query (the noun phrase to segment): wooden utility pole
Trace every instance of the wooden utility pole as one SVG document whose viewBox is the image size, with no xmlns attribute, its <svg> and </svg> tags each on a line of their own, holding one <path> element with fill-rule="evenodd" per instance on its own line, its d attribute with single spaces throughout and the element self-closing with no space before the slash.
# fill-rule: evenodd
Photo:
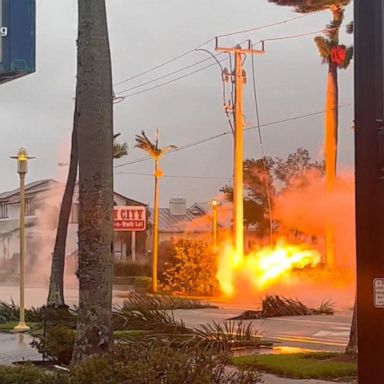
<svg viewBox="0 0 384 384">
<path fill-rule="evenodd" d="M 383 37 L 384 27 L 383 22 L 384 0 L 356 0 L 354 4 L 355 10 L 355 158 L 356 186 L 356 230 L 357 252 L 357 318 L 358 340 L 358 384 L 382 384 L 384 380 L 384 366 L 383 362 L 384 350 L 384 216 L 384 124 L 383 47 Z"/>
<path fill-rule="evenodd" d="M 235 59 L 235 68 L 233 73 L 228 74 L 232 79 L 235 85 L 235 91 L 234 110 L 233 108 L 235 126 L 234 131 L 234 164 L 233 187 L 233 214 L 234 236 L 234 247 L 238 255 L 242 255 L 244 247 L 244 229 L 243 194 L 243 105 L 243 86 L 246 81 L 246 75 L 243 69 L 242 61 L 243 55 L 250 54 L 263 54 L 265 50 L 254 50 L 250 40 L 248 42 L 248 48 L 244 49 L 239 45 L 229 48 L 219 47 L 218 38 L 216 38 L 216 51 L 232 54 L 233 52 Z"/>
</svg>

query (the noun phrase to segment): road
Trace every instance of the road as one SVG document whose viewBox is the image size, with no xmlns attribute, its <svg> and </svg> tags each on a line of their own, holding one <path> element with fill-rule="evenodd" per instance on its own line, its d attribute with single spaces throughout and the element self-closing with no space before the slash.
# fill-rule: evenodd
<svg viewBox="0 0 384 384">
<path fill-rule="evenodd" d="M 300 351 L 304 350 L 343 351 L 348 341 L 352 311 L 343 311 L 331 316 L 288 317 L 257 320 L 252 321 L 255 329 L 262 333 L 263 337 L 273 340 L 276 344 L 275 353 Z M 174 311 L 174 315 L 177 320 L 183 320 L 187 327 L 197 327 L 201 324 L 206 324 L 213 321 L 220 322 L 240 314 L 246 307 L 242 308 L 226 303 L 220 305 L 221 309 L 180 310 Z M 14 361 L 16 356 L 20 358 L 36 358 L 35 354 L 30 349 L 28 344 L 30 341 L 27 335 L 23 338 L 18 335 L 0 335 L 0 362 Z M 47 289 L 40 287 L 26 287 L 26 307 L 44 305 L 47 295 Z M 0 286 L 0 300 L 10 303 L 12 299 L 18 304 L 18 290 L 16 286 L 11 287 Z M 69 305 L 77 304 L 78 296 L 78 291 L 70 288 L 66 293 L 66 301 Z M 114 291 L 113 303 L 122 303 L 124 291 Z"/>
<path fill-rule="evenodd" d="M 258 330 L 264 337 L 275 341 L 280 350 L 288 351 L 297 348 L 313 350 L 332 351 L 343 351 L 348 341 L 352 315 L 352 312 L 345 311 L 331 316 L 308 316 L 273 318 L 258 320 L 252 320 L 255 330 Z M 197 327 L 201 324 L 215 321 L 220 322 L 235 316 L 239 315 L 242 311 L 238 309 L 226 309 L 179 310 L 174 312 L 176 320 L 182 319 L 187 327 Z M 251 321 L 243 321 L 245 324 Z"/>
</svg>

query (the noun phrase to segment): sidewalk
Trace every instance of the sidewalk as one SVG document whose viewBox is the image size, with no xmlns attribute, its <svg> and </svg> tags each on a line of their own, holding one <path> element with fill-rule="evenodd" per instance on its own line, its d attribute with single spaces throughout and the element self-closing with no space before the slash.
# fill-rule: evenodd
<svg viewBox="0 0 384 384">
<path fill-rule="evenodd" d="M 335 384 L 335 382 L 319 380 L 303 379 L 304 380 L 281 378 L 267 374 L 263 374 L 264 384 Z M 341 383 L 346 384 L 354 384 L 357 382 L 346 382 L 344 381 Z"/>
<path fill-rule="evenodd" d="M 30 360 L 40 360 L 41 358 L 40 354 L 34 349 L 29 345 L 33 339 L 30 335 L 26 334 L 4 333 L 0 333 L 0 365 L 8 365 L 15 361 Z"/>
</svg>

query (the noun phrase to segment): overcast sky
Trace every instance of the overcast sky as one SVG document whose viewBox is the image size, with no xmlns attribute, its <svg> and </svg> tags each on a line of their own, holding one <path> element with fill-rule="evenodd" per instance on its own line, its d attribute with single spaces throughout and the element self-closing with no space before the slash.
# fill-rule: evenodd
<svg viewBox="0 0 384 384">
<path fill-rule="evenodd" d="M 76 60 L 77 9 L 75 0 L 37 0 L 37 73 L 0 87 L 0 119 L 2 138 L 0 143 L 1 163 L 1 192 L 17 186 L 16 164 L 8 157 L 15 154 L 20 146 L 25 146 L 36 159 L 31 162 L 27 181 L 49 178 L 65 181 L 67 168 L 58 166 L 58 162 L 67 162 L 72 123 Z M 107 0 L 114 83 L 122 81 L 197 47 L 215 36 L 283 21 L 299 16 L 286 7 L 279 7 L 264 0 L 139 0 Z M 230 130 L 223 108 L 221 80 L 219 66 L 213 67 L 165 86 L 130 97 L 115 106 L 115 132 L 121 132 L 120 140 L 129 144 L 129 156 L 114 163 L 117 165 L 145 157 L 144 153 L 134 147 L 134 136 L 144 129 L 151 138 L 158 127 L 160 133 L 160 144 L 183 146 Z M 266 42 L 266 55 L 255 57 L 257 85 L 261 123 L 266 124 L 324 110 L 327 67 L 322 64 L 313 42 L 314 34 L 309 36 Z M 229 182 L 232 168 L 232 137 L 228 135 L 167 156 L 160 162 L 166 176 L 160 182 L 161 205 L 165 207 L 171 197 L 186 197 L 188 205 L 209 200 L 218 194 L 220 187 Z M 301 146 L 308 148 L 315 159 L 321 159 L 323 136 L 323 113 L 314 116 L 269 126 L 262 129 L 265 153 L 274 156 L 285 156 Z M 340 110 L 339 170 L 353 167 L 353 106 L 349 105 L 353 102 L 353 66 L 346 71 L 339 71 L 340 105 L 347 105 Z M 222 45 L 231 46 L 246 39 L 259 40 L 314 32 L 323 29 L 331 17 L 330 12 L 322 12 L 253 32 L 237 35 L 221 40 Z M 143 202 L 152 204 L 153 178 L 145 175 L 152 173 L 153 164 L 150 160 L 116 168 L 115 185 L 116 191 Z M 157 70 L 114 87 L 116 93 L 123 91 L 185 67 L 208 57 L 207 52 L 193 52 L 178 60 Z M 245 158 L 260 157 L 257 132 L 254 128 L 245 134 Z M 250 81 L 245 88 L 244 112 L 251 127 L 256 124 L 252 85 Z M 122 94 L 127 95 L 162 83 L 211 63 L 207 62 L 183 72 Z M 251 80 L 251 57 L 244 62 L 247 73 Z M 352 6 L 346 11 L 346 22 L 352 19 Z M 342 41 L 349 45 L 352 39 L 343 32 Z M 214 46 L 211 42 L 203 47 L 214 52 Z"/>
</svg>

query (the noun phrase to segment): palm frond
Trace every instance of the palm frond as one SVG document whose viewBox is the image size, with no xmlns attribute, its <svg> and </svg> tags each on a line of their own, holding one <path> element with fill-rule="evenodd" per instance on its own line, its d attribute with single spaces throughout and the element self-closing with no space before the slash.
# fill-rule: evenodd
<svg viewBox="0 0 384 384">
<path fill-rule="evenodd" d="M 348 5 L 352 0 L 268 0 L 269 2 L 274 3 L 280 6 L 288 6 L 294 8 L 295 12 L 302 13 L 308 13 L 322 11 L 327 9 L 331 9 L 333 7 L 344 7 Z"/>
<path fill-rule="evenodd" d="M 194 330 L 195 336 L 190 342 L 205 350 L 211 350 L 223 352 L 224 351 L 228 351 L 242 347 L 253 347 L 260 346 L 262 334 L 254 328 L 253 323 L 248 323 L 246 324 L 240 321 L 226 321 L 222 323 L 214 322 L 200 325 L 200 327 Z"/>
<path fill-rule="evenodd" d="M 347 48 L 346 53 L 346 57 L 343 64 L 340 66 L 339 67 L 339 68 L 346 69 L 348 68 L 352 59 L 354 54 L 354 50 L 353 46 L 351 46 Z"/>
<path fill-rule="evenodd" d="M 177 148 L 175 145 L 169 145 L 169 146 L 162 148 L 161 151 L 162 155 L 167 153 Z"/>
<path fill-rule="evenodd" d="M 331 51 L 331 41 L 321 36 L 316 36 L 314 39 L 315 43 L 317 46 L 319 53 L 323 60 L 323 63 L 328 62 L 329 60 L 330 55 Z"/>
<path fill-rule="evenodd" d="M 144 131 L 143 132 L 142 130 L 141 135 L 136 135 L 136 147 L 141 149 L 148 153 L 152 158 L 158 159 L 159 158 L 166 153 L 167 153 L 177 147 L 173 145 L 166 146 L 168 147 L 160 148 L 158 146 L 158 142 L 156 139 L 156 144 L 152 142 L 151 141 L 146 135 Z"/>
<path fill-rule="evenodd" d="M 148 153 L 152 157 L 156 155 L 159 151 L 156 145 L 153 143 L 151 141 L 147 136 L 143 130 L 140 135 L 136 135 L 136 143 L 135 147 L 139 148 L 143 150 Z"/>
<path fill-rule="evenodd" d="M 115 143 L 114 141 L 113 148 L 113 157 L 114 159 L 118 159 L 127 155 L 128 153 L 128 147 L 127 143 Z"/>
</svg>

